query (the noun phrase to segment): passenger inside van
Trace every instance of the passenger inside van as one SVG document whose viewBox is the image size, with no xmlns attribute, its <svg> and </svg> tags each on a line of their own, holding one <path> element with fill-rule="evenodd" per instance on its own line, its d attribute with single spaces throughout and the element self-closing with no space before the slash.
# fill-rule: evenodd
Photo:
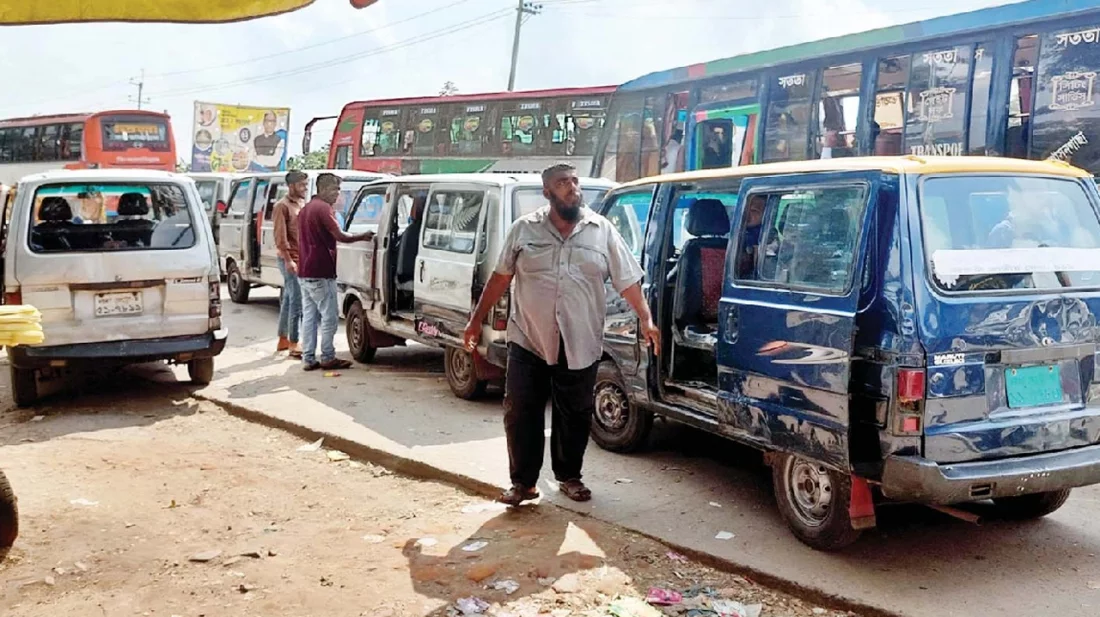
<svg viewBox="0 0 1100 617">
<path fill-rule="evenodd" d="M 131 192 L 120 195 L 117 210 L 118 214 L 113 224 L 114 228 L 111 235 L 114 240 L 124 242 L 131 247 L 144 247 L 150 245 L 151 236 L 156 223 L 148 218 L 150 209 L 145 196 L 140 193 Z"/>
<path fill-rule="evenodd" d="M 62 197 L 45 197 L 42 202 L 39 212 L 39 223 L 35 225 L 30 234 L 30 241 L 33 249 L 41 251 L 59 251 L 71 249 L 68 231 L 74 225 L 72 209 L 67 200 Z"/>
</svg>

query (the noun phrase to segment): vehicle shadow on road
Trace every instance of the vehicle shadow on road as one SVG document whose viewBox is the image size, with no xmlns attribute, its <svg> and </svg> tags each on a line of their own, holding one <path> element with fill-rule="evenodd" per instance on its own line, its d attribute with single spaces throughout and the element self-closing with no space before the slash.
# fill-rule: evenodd
<svg viewBox="0 0 1100 617">
<path fill-rule="evenodd" d="M 554 515 L 540 511 L 546 506 L 526 506 L 506 510 L 487 521 L 475 532 L 443 554 L 434 554 L 431 546 L 425 546 L 425 539 L 409 539 L 403 548 L 413 589 L 422 596 L 444 601 L 447 605 L 428 613 L 428 617 L 443 617 L 454 614 L 452 607 L 461 599 L 476 598 L 488 604 L 507 604 L 512 614 L 547 614 L 555 602 L 544 598 L 532 598 L 537 594 L 552 593 L 551 586 L 563 594 L 578 593 L 587 584 L 577 577 L 583 571 L 601 568 L 600 592 L 610 596 L 626 591 L 632 580 L 614 555 L 607 555 L 599 545 L 600 527 L 591 521 Z"/>
</svg>

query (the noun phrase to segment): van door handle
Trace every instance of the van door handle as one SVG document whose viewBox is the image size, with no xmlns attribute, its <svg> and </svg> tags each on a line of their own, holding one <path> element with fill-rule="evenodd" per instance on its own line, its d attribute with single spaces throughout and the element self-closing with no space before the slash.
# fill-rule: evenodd
<svg viewBox="0 0 1100 617">
<path fill-rule="evenodd" d="M 419 282 L 423 283 L 424 281 L 423 274 L 424 276 L 425 261 L 421 259 L 420 263 L 419 272 Z"/>
<path fill-rule="evenodd" d="M 739 336 L 739 326 L 740 322 L 739 315 L 739 310 L 737 306 L 729 306 L 726 312 L 723 337 L 727 343 L 735 343 Z"/>
</svg>

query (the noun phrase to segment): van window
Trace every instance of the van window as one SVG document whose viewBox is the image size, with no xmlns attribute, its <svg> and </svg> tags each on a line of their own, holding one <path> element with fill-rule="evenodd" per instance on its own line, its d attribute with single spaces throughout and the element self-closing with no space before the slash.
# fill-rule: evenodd
<svg viewBox="0 0 1100 617">
<path fill-rule="evenodd" d="M 735 269 L 734 276 L 738 281 L 830 294 L 844 294 L 851 284 L 853 264 L 857 253 L 859 233 L 867 200 L 866 185 L 804 189 L 770 193 L 754 193 L 748 197 L 738 228 L 737 256 L 730 264 Z"/>
<path fill-rule="evenodd" d="M 1100 269 L 1095 268 L 1100 251 L 1100 219 L 1083 186 L 1077 181 L 1056 178 L 996 176 L 949 176 L 925 179 L 920 186 L 920 204 L 925 252 L 930 263 L 935 284 L 945 291 L 981 291 L 1019 289 L 1056 289 L 1100 286 Z"/>
<path fill-rule="evenodd" d="M 654 188 L 650 186 L 643 189 L 615 195 L 611 204 L 606 210 L 604 216 L 615 226 L 636 259 L 641 260 L 643 250 L 648 219 Z"/>
<path fill-rule="evenodd" d="M 159 249 L 180 249 L 192 247 L 196 240 L 190 209 L 183 188 L 173 184 L 118 183 L 106 185 L 71 184 L 43 185 L 36 190 L 30 215 L 31 231 L 28 238 L 30 249 L 37 253 L 102 252 Z"/>
<path fill-rule="evenodd" d="M 217 199 L 217 192 L 218 180 L 203 180 L 195 182 L 200 197 L 203 203 L 204 209 L 208 212 L 212 210 Z"/>
<path fill-rule="evenodd" d="M 251 184 L 251 180 L 246 180 L 237 184 L 229 203 L 229 212 L 230 217 L 237 218 L 243 217 L 248 211 L 248 194 Z"/>
<path fill-rule="evenodd" d="M 435 249 L 468 254 L 473 252 L 480 218 L 480 214 L 485 202 L 486 195 L 484 191 L 456 190 L 443 190 L 434 192 L 429 196 L 423 243 L 424 248 Z"/>
<path fill-rule="evenodd" d="M 514 189 L 512 207 L 513 221 L 521 217 L 532 213 L 548 204 L 541 187 L 523 187 Z M 594 208 L 607 192 L 607 188 L 581 188 L 584 203 Z"/>
<path fill-rule="evenodd" d="M 727 180 L 727 187 L 701 187 L 696 190 L 686 191 L 678 193 L 676 197 L 676 207 L 673 213 L 673 243 L 677 253 L 683 247 L 687 240 L 693 237 L 687 230 L 686 220 L 692 205 L 697 201 L 703 199 L 716 199 L 722 202 L 732 220 L 738 199 L 738 193 L 736 188 L 729 188 Z"/>
</svg>

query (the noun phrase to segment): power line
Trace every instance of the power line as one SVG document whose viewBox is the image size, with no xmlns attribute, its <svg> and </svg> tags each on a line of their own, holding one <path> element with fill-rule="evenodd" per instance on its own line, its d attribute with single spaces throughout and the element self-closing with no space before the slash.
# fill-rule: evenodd
<svg viewBox="0 0 1100 617">
<path fill-rule="evenodd" d="M 523 25 L 528 17 L 537 15 L 541 13 L 543 9 L 543 5 L 523 0 L 518 0 L 518 5 L 516 9 L 516 17 L 510 69 L 508 85 L 508 91 L 513 91 L 515 82 L 518 60 L 521 31 Z"/>
</svg>

